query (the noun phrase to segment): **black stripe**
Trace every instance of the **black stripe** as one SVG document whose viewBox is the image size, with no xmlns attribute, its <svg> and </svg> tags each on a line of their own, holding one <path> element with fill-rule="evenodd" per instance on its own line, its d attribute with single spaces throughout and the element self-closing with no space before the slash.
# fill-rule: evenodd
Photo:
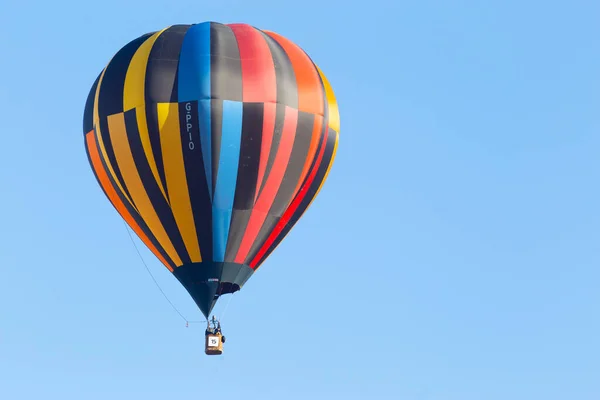
<svg viewBox="0 0 600 400">
<path fill-rule="evenodd" d="M 317 149 L 309 167 L 308 172 L 304 178 L 301 184 L 301 188 L 305 185 L 311 174 L 314 169 L 317 162 L 319 153 L 322 147 L 323 139 L 328 133 L 329 129 L 327 119 L 323 118 L 322 127 L 321 125 L 321 130 L 318 137 L 318 144 Z M 299 193 L 295 195 L 297 197 Z M 295 200 L 295 198 L 291 201 Z"/>
<path fill-rule="evenodd" d="M 100 159 L 105 172 L 106 173 L 111 184 L 127 211 L 158 251 L 173 269 L 176 267 L 173 261 L 164 250 L 164 249 L 157 240 L 145 222 L 133 207 L 132 207 L 119 189 L 109 172 L 105 160 L 100 153 Z M 95 132 L 95 139 L 98 150 L 100 146 L 98 139 L 97 132 Z"/>
<path fill-rule="evenodd" d="M 230 27 L 217 23 L 211 23 L 211 97 L 214 99 L 238 101 L 242 101 L 243 97 L 241 63 L 238 44 L 234 34 Z"/>
<path fill-rule="evenodd" d="M 212 204 L 205 172 L 204 167 L 203 152 L 201 146 L 198 119 L 198 101 L 180 103 L 179 109 L 183 156 L 190 199 L 195 226 L 203 261 L 211 261 L 213 249 L 212 224 Z"/>
<path fill-rule="evenodd" d="M 137 124 L 136 113 L 136 109 L 132 109 L 124 114 L 127 135 L 135 164 L 145 190 L 159 219 L 175 249 L 184 264 L 191 262 L 190 258 L 181 235 L 170 207 L 166 200 L 162 194 L 149 165 L 142 144 Z"/>
<path fill-rule="evenodd" d="M 98 86 L 99 80 L 102 74 L 102 71 L 97 77 L 94 82 L 88 94 L 84 110 L 83 123 L 83 130 L 84 136 L 93 129 L 93 116 L 94 104 L 96 92 Z"/>
<path fill-rule="evenodd" d="M 150 52 L 147 65 L 145 81 L 145 99 L 146 103 L 172 103 L 178 101 L 178 83 L 177 85 L 179 58 L 184 36 L 191 25 L 175 25 L 170 27 L 160 34 L 154 43 Z"/>
<path fill-rule="evenodd" d="M 262 131 L 264 112 L 264 103 L 244 103 L 243 108 L 242 131 L 241 140 L 240 155 L 237 178 L 234 205 L 234 209 L 250 209 L 253 207 L 256 190 L 256 182 L 258 175 L 262 138 Z"/>
<path fill-rule="evenodd" d="M 277 216 L 281 216 L 294 197 L 294 191 L 297 186 L 307 158 L 312 136 L 315 120 L 314 113 L 299 112 L 298 116 L 298 120 L 292 152 L 283 178 L 272 206 L 268 213 Z"/>
<path fill-rule="evenodd" d="M 268 45 L 273 59 L 275 69 L 277 90 L 277 102 L 284 105 L 294 108 L 298 108 L 298 92 L 297 83 L 293 66 L 287 54 L 281 45 L 273 38 L 261 31 L 260 31 Z"/>
<path fill-rule="evenodd" d="M 230 261 L 232 262 L 238 250 L 247 226 L 254 203 L 259 166 L 261 147 L 263 119 L 264 115 L 264 103 L 244 103 L 243 108 L 242 133 L 241 140 L 240 156 L 237 176 L 235 197 L 225 257 L 225 261 Z"/>
<path fill-rule="evenodd" d="M 117 52 L 106 68 L 106 71 L 101 83 L 98 103 L 99 114 L 101 118 L 106 118 L 107 116 L 119 113 L 123 111 L 123 94 L 126 75 L 131 61 L 135 53 L 151 34 L 150 33 L 139 37 L 130 42 Z"/>
<path fill-rule="evenodd" d="M 328 128 L 328 136 L 326 140 L 324 154 L 314 179 L 304 198 L 286 225 L 267 251 L 255 266 L 255 269 L 259 267 L 285 237 L 301 217 L 314 197 L 325 176 L 327 170 L 331 161 L 335 144 L 337 133 Z M 257 254 L 260 247 L 252 249 L 245 262 L 250 263 Z M 321 141 L 317 153 L 317 157 L 323 145 Z"/>
<path fill-rule="evenodd" d="M 168 198 L 169 198 L 168 188 L 167 187 L 162 153 L 158 119 L 158 109 L 156 103 L 147 103 L 144 105 L 145 109 L 147 128 L 151 147 L 160 181 Z"/>
<path fill-rule="evenodd" d="M 285 105 L 277 103 L 276 106 L 276 115 L 274 129 L 271 146 L 267 163 L 262 181 L 260 185 L 259 192 L 259 196 L 262 191 L 266 183 L 270 173 L 276 156 L 279 149 L 279 146 L 283 130 L 284 121 L 285 117 Z"/>
</svg>

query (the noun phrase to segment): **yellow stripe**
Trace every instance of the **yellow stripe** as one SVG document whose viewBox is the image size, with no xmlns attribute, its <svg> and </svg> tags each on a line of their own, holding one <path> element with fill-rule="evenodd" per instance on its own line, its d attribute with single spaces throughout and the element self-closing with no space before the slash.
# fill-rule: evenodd
<svg viewBox="0 0 600 400">
<path fill-rule="evenodd" d="M 179 121 L 178 103 L 159 103 L 157 106 L 161 146 L 167 187 L 171 201 L 171 206 L 175 219 L 189 255 L 192 262 L 198 262 L 202 261 L 192 209 L 190 200 L 183 155 Z"/>
<path fill-rule="evenodd" d="M 97 87 L 95 95 L 93 113 L 93 119 L 95 127 L 101 154 L 114 181 L 117 185 L 124 198 L 125 198 L 136 211 L 138 211 L 136 205 L 132 201 L 125 191 L 120 181 L 117 177 L 113 167 L 107 155 L 106 148 L 103 139 L 102 133 L 100 128 L 99 119 L 98 103 L 99 95 L 106 68 L 105 68 L 100 77 Z"/>
<path fill-rule="evenodd" d="M 129 63 L 124 85 L 123 102 L 124 112 L 145 104 L 145 92 L 146 70 L 150 53 L 155 42 L 160 35 L 164 32 L 166 28 L 157 32 L 144 41 L 139 47 Z"/>
<path fill-rule="evenodd" d="M 123 95 L 124 112 L 137 107 L 136 114 L 138 128 L 143 149 L 154 177 L 165 199 L 168 201 L 167 195 L 160 178 L 151 145 L 147 124 L 145 105 L 145 82 L 147 65 L 150 53 L 156 40 L 164 30 L 163 29 L 150 37 L 140 46 L 130 61 L 125 79 Z"/>
<path fill-rule="evenodd" d="M 325 90 L 326 97 L 328 102 L 329 122 L 329 126 L 335 131 L 339 133 L 340 131 L 340 120 L 339 109 L 335 95 L 333 90 L 325 75 L 318 66 L 316 66 L 319 73 L 322 79 Z"/>
<path fill-rule="evenodd" d="M 167 234 L 151 202 L 143 185 L 130 148 L 125 125 L 124 113 L 120 113 L 114 115 L 108 116 L 109 133 L 114 147 L 117 163 L 120 167 L 124 179 L 132 197 L 139 208 L 139 214 L 165 251 L 176 265 L 182 265 L 181 260 Z"/>
</svg>

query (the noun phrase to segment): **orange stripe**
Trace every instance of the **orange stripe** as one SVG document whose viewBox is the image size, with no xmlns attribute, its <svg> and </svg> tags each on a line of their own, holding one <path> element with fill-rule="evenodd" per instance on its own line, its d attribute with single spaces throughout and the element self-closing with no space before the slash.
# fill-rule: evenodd
<svg viewBox="0 0 600 400">
<path fill-rule="evenodd" d="M 296 78 L 298 90 L 298 106 L 300 111 L 311 113 L 324 116 L 324 94 L 319 73 L 310 59 L 301 48 L 288 39 L 276 33 L 269 31 L 264 32 L 279 43 L 287 54 L 293 67 Z"/>
<path fill-rule="evenodd" d="M 96 142 L 96 138 L 93 130 L 86 134 L 86 142 L 92 163 L 92 166 L 98 178 L 110 201 L 117 211 L 126 222 L 134 231 L 143 242 L 162 263 L 173 273 L 173 269 L 152 243 L 148 237 L 143 231 L 128 211 L 111 183 L 107 173 L 102 164 L 99 151 Z"/>
</svg>

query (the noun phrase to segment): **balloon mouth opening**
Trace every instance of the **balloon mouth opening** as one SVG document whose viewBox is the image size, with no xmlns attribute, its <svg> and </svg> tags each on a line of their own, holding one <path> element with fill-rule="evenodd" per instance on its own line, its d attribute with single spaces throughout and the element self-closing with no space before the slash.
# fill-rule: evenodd
<svg viewBox="0 0 600 400">
<path fill-rule="evenodd" d="M 183 285 L 202 312 L 207 318 L 220 296 L 238 291 L 251 276 L 255 270 L 244 264 L 225 262 L 204 261 L 204 262 L 185 264 L 177 268 L 172 272 L 175 276 Z"/>
<path fill-rule="evenodd" d="M 222 295 L 227 294 L 231 294 L 236 292 L 240 290 L 242 288 L 237 283 L 225 282 L 221 282 L 217 291 L 216 298 L 217 298 Z"/>
</svg>

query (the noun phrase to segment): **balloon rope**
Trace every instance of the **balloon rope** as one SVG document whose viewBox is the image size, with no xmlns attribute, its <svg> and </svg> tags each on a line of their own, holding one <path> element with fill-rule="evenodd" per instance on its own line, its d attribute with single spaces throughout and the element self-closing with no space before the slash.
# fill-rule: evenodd
<svg viewBox="0 0 600 400">
<path fill-rule="evenodd" d="M 228 308 L 230 303 L 231 303 L 232 297 L 236 294 L 234 293 L 236 292 L 232 293 L 228 300 L 224 309 L 222 312 L 220 317 L 219 320 L 222 320 L 224 315 Z"/>
<path fill-rule="evenodd" d="M 141 254 L 137 246 L 133 237 L 127 224 L 123 221 L 127 232 L 132 243 L 140 259 L 146 270 L 154 282 L 157 287 L 164 297 L 181 318 L 186 322 L 186 327 L 190 323 L 204 323 L 207 321 L 189 321 L 177 308 L 168 297 L 159 284 L 150 270 L 147 264 Z"/>
</svg>

